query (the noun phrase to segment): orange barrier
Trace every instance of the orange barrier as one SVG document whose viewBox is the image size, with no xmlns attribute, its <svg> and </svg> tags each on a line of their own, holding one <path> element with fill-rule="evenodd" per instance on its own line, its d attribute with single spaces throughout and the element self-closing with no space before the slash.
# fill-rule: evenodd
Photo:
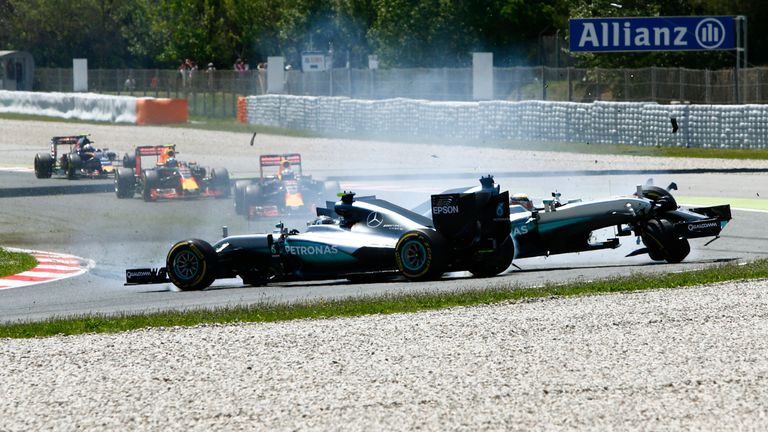
<svg viewBox="0 0 768 432">
<path fill-rule="evenodd" d="M 248 123 L 247 112 L 247 97 L 238 96 L 237 103 L 237 122 L 242 123 Z"/>
<path fill-rule="evenodd" d="M 188 104 L 186 99 L 137 99 L 136 104 L 136 124 L 142 125 L 155 124 L 182 123 L 187 123 L 189 118 L 188 113 Z"/>
</svg>

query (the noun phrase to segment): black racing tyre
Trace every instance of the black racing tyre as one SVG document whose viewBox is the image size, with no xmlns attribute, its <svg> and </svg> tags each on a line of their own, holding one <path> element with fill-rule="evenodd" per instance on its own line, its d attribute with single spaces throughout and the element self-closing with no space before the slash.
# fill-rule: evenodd
<svg viewBox="0 0 768 432">
<path fill-rule="evenodd" d="M 66 174 L 68 179 L 76 179 L 78 171 L 83 165 L 80 156 L 74 153 L 70 153 L 72 154 L 65 155 L 65 168 Z"/>
<path fill-rule="evenodd" d="M 482 254 L 482 259 L 472 263 L 469 269 L 470 273 L 475 277 L 491 277 L 499 274 L 506 270 L 511 264 L 513 260 L 515 251 L 513 242 L 511 237 L 507 237 L 497 250 L 491 254 Z"/>
<path fill-rule="evenodd" d="M 115 172 L 115 191 L 118 199 L 133 198 L 135 191 L 135 181 L 133 169 L 120 167 Z"/>
<path fill-rule="evenodd" d="M 155 170 L 144 170 L 142 176 L 142 198 L 147 202 L 155 200 L 157 198 L 153 198 L 151 194 L 152 189 L 157 187 L 159 183 L 159 173 Z"/>
<path fill-rule="evenodd" d="M 251 184 L 246 187 L 244 197 L 244 206 L 245 204 L 244 214 L 247 214 L 248 210 L 248 207 L 262 204 L 263 196 L 262 189 L 260 185 L 256 184 Z"/>
<path fill-rule="evenodd" d="M 136 165 L 136 159 L 135 155 L 133 155 L 126 153 L 123 157 L 123 165 L 124 167 L 133 169 Z"/>
<path fill-rule="evenodd" d="M 53 167 L 54 163 L 52 155 L 49 153 L 37 153 L 34 160 L 34 168 L 35 174 L 37 178 L 50 178 L 52 175 Z"/>
<path fill-rule="evenodd" d="M 214 186 L 221 189 L 225 192 L 217 198 L 228 198 L 231 192 L 230 177 L 227 169 L 223 168 L 216 168 L 211 170 L 211 180 Z"/>
<path fill-rule="evenodd" d="M 657 261 L 665 260 L 669 263 L 680 263 L 690 252 L 690 245 L 687 239 L 675 236 L 672 223 L 664 219 L 652 219 L 647 224 L 644 232 L 641 237 L 648 251 L 650 258 Z"/>
<path fill-rule="evenodd" d="M 670 192 L 665 189 L 655 186 L 647 186 L 642 189 L 642 196 L 655 202 L 660 205 L 659 210 L 662 211 L 667 211 L 676 210 L 678 206 L 675 199 Z"/>
<path fill-rule="evenodd" d="M 445 242 L 442 236 L 435 231 L 424 229 L 410 231 L 401 236 L 395 247 L 395 259 L 398 269 L 405 278 L 414 281 L 433 280 L 441 277 L 445 270 L 447 261 Z"/>
<path fill-rule="evenodd" d="M 235 183 L 234 201 L 234 205 L 236 214 L 243 215 L 247 213 L 247 209 L 245 205 L 245 195 L 246 189 L 252 182 L 248 180 L 237 180 Z"/>
<path fill-rule="evenodd" d="M 211 245 L 203 240 L 195 239 L 189 239 L 177 243 L 169 250 L 166 260 L 166 268 L 168 276 L 173 284 L 183 291 L 191 291 L 204 289 L 211 285 L 216 278 L 217 262 L 217 254 Z"/>
</svg>

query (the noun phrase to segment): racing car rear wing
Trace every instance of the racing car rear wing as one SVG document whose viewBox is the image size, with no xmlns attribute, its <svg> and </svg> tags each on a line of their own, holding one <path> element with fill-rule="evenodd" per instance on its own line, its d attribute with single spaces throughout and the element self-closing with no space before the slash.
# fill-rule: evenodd
<svg viewBox="0 0 768 432">
<path fill-rule="evenodd" d="M 170 148 L 176 153 L 178 153 L 175 148 L 175 145 L 171 144 L 166 145 L 152 146 L 138 146 L 136 149 L 136 154 L 139 156 L 158 156 L 162 154 L 166 149 Z"/>
<path fill-rule="evenodd" d="M 297 166 L 300 174 L 301 174 L 301 155 L 298 153 L 289 153 L 285 154 L 272 154 L 260 155 L 260 176 L 263 177 L 263 168 L 266 167 L 281 166 L 283 162 L 288 162 L 293 166 Z"/>
<path fill-rule="evenodd" d="M 87 135 L 78 135 L 74 136 L 56 136 L 51 138 L 51 145 L 72 145 L 77 144 L 80 139 L 89 137 Z"/>
</svg>

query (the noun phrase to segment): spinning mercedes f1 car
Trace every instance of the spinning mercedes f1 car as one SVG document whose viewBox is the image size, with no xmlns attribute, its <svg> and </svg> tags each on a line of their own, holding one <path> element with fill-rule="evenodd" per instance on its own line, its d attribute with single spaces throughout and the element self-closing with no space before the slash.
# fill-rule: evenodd
<svg viewBox="0 0 768 432">
<path fill-rule="evenodd" d="M 321 181 L 313 179 L 311 175 L 304 175 L 302 168 L 302 162 L 300 154 L 296 153 L 288 154 L 269 154 L 260 156 L 260 178 L 250 180 L 239 180 L 235 182 L 234 204 L 236 213 L 244 215 L 248 218 L 263 217 L 276 217 L 292 213 L 299 213 L 308 214 L 315 209 L 315 204 L 323 203 L 341 190 L 338 181 Z"/>
<path fill-rule="evenodd" d="M 208 169 L 193 162 L 176 161 L 176 150 L 175 145 L 163 145 L 159 146 L 138 146 L 133 155 L 127 153 L 123 159 L 123 167 L 117 170 L 115 180 L 115 191 L 118 198 L 131 198 L 138 192 L 145 201 L 155 201 L 161 199 L 209 197 L 225 198 L 230 196 L 230 181 L 228 172 L 225 168 Z"/>
<path fill-rule="evenodd" d="M 631 252 L 629 256 L 647 253 L 652 260 L 674 263 L 682 261 L 690 252 L 689 238 L 717 237 L 731 219 L 730 205 L 700 207 L 687 210 L 680 208 L 669 191 L 655 186 L 638 187 L 636 193 L 630 196 L 584 202 L 580 201 L 561 203 L 558 194 L 552 193 L 553 199 L 544 201 L 544 208 L 534 208 L 526 198 L 513 196 L 510 207 L 513 236 L 516 248 L 515 258 L 521 258 L 613 248 L 619 247 L 619 238 L 615 237 L 599 243 L 590 242 L 594 231 L 615 226 L 617 236 L 628 236 L 633 233 L 642 240 L 645 247 Z"/>
<path fill-rule="evenodd" d="M 345 278 L 352 280 L 400 274 L 411 280 L 437 279 L 445 272 L 467 270 L 479 277 L 495 275 L 507 269 L 513 259 L 514 247 L 510 236 L 509 197 L 507 192 L 501 193 L 490 176 L 481 179 L 482 187 L 478 192 L 431 195 L 432 219 L 374 197 L 355 198 L 353 193 L 342 194 L 340 201 L 317 209 L 318 218 L 303 233 L 278 226 L 280 230 L 273 234 L 227 236 L 212 245 L 202 240 L 192 239 L 176 243 L 167 254 L 166 267 L 156 268 L 131 269 L 126 271 L 126 284 L 141 284 L 171 282 L 182 290 L 198 290 L 206 288 L 218 279 L 240 277 L 246 285 L 261 285 L 269 282 Z"/>
<path fill-rule="evenodd" d="M 103 178 L 114 173 L 116 156 L 115 152 L 110 152 L 108 148 L 100 149 L 95 148 L 87 135 L 77 135 L 73 136 L 57 136 L 52 138 L 50 143 L 51 149 L 48 153 L 37 153 L 34 160 L 34 170 L 37 178 L 50 178 L 53 174 L 65 176 L 69 179 L 75 179 L 83 177 L 90 178 Z M 59 151 L 61 146 L 68 146 L 68 151 Z"/>
</svg>

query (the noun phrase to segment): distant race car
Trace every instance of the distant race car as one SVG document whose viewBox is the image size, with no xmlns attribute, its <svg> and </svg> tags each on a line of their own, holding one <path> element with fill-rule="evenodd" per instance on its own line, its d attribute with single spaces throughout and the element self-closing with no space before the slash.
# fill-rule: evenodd
<svg viewBox="0 0 768 432">
<path fill-rule="evenodd" d="M 165 268 L 126 269 L 126 285 L 171 282 L 182 290 L 198 290 L 206 288 L 218 279 L 240 277 L 246 285 L 262 285 L 270 282 L 346 278 L 352 280 L 363 280 L 401 275 L 410 280 L 436 279 L 446 272 L 467 270 L 477 277 L 493 276 L 508 268 L 513 259 L 514 247 L 510 234 L 509 197 L 507 192 L 501 193 L 490 176 L 481 179 L 482 188 L 476 192 L 431 195 L 432 219 L 425 217 L 386 201 L 372 197 L 355 198 L 354 193 L 344 193 L 339 201 L 317 209 L 317 219 L 303 232 L 285 229 L 281 223 L 276 233 L 226 236 L 212 245 L 203 240 L 191 239 L 178 242 L 168 251 Z"/>
<path fill-rule="evenodd" d="M 163 145 L 159 146 L 138 146 L 133 155 L 127 153 L 123 159 L 123 167 L 117 170 L 115 178 L 115 191 L 118 198 L 131 198 L 138 192 L 145 201 L 155 201 L 159 199 L 210 197 L 225 198 L 230 196 L 230 182 L 228 170 L 221 168 L 210 169 L 200 166 L 194 162 L 184 162 L 176 160 L 176 150 L 175 145 Z"/>
<path fill-rule="evenodd" d="M 525 195 L 513 195 L 510 207 L 510 214 L 516 249 L 515 258 L 521 258 L 587 251 L 618 247 L 620 243 L 618 237 L 634 235 L 641 239 L 644 247 L 633 251 L 629 256 L 647 253 L 652 260 L 674 263 L 682 261 L 690 252 L 689 238 L 717 237 L 731 219 L 730 205 L 682 209 L 668 190 L 654 186 L 638 186 L 634 195 L 591 201 L 576 200 L 561 204 L 559 193 L 552 193 L 552 199 L 544 200 L 544 208 L 535 208 Z M 594 230 L 616 226 L 616 237 L 597 243 L 591 241 Z"/>
<path fill-rule="evenodd" d="M 259 179 L 243 180 L 236 180 L 235 185 L 234 204 L 236 213 L 244 215 L 249 218 L 260 217 L 276 217 L 295 213 L 312 214 L 316 205 L 323 203 L 341 190 L 338 181 L 322 181 L 314 180 L 311 175 L 304 175 L 302 171 L 302 163 L 300 154 L 296 153 L 289 154 L 272 154 L 260 156 L 260 175 Z M 275 169 L 265 173 L 265 169 Z"/>
<path fill-rule="evenodd" d="M 95 148 L 87 135 L 76 135 L 74 136 L 61 136 L 53 137 L 50 142 L 51 150 L 46 153 L 37 153 L 34 160 L 34 170 L 37 178 L 49 178 L 54 174 L 66 177 L 70 179 L 87 178 L 103 178 L 113 174 L 118 165 L 116 161 L 117 157 L 115 153 L 106 148 L 102 149 Z M 61 146 L 68 146 L 66 151 L 60 150 Z"/>
</svg>

